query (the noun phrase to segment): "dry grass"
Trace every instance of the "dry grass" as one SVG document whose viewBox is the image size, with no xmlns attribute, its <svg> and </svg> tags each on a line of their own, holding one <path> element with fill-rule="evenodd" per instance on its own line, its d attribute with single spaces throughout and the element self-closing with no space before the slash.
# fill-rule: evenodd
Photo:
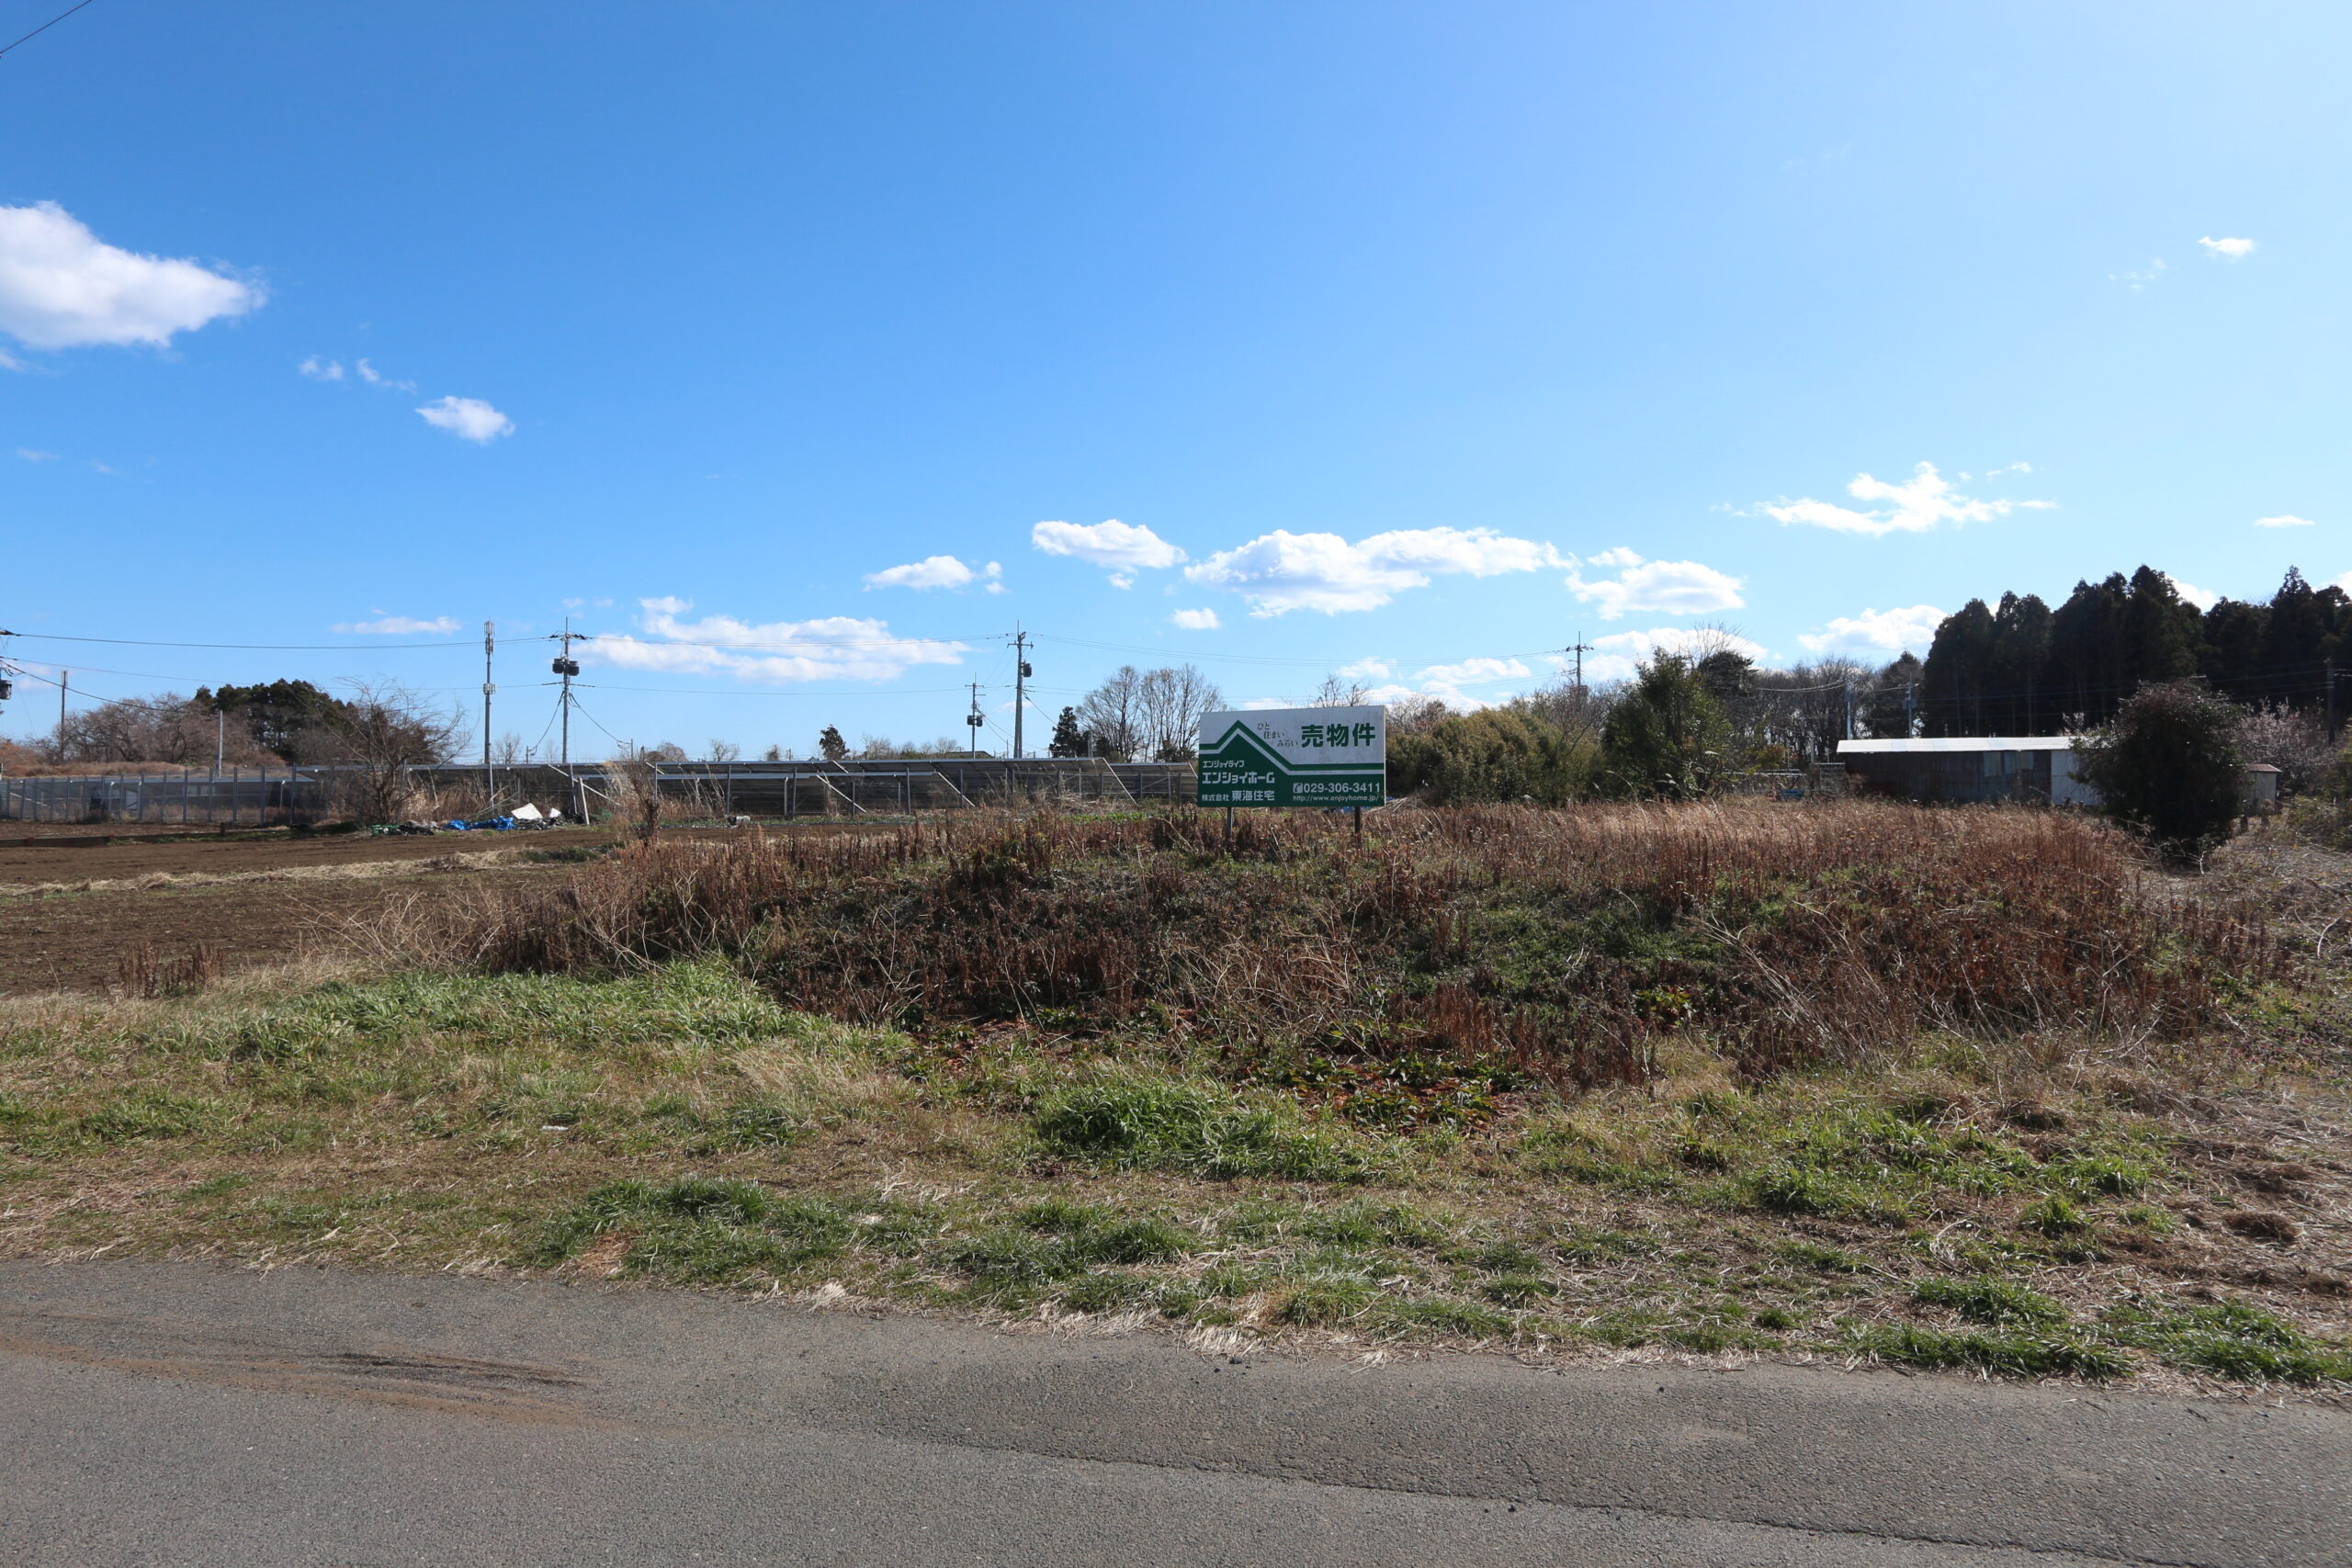
<svg viewBox="0 0 2352 1568">
<path fill-rule="evenodd" d="M 1747 804 L 1402 814 L 1362 847 L 1338 827 L 1304 816 L 1245 822 L 1228 856 L 1209 817 L 915 826 L 850 840 L 646 845 L 583 872 L 563 887 L 492 895 L 401 939 L 418 958 L 492 971 L 610 974 L 690 954 L 726 953 L 792 1006 L 864 1023 L 917 1027 L 1023 1020 L 1092 1032 L 1151 1022 L 1254 1055 L 1313 1048 L 1341 1055 L 1494 1061 L 1566 1087 L 1647 1080 L 1665 1043 L 1697 1036 L 1751 1077 L 1903 1045 L 1925 1029 L 2001 1035 L 2061 1029 L 2179 1040 L 2213 1025 L 2228 987 L 2276 973 L 2280 957 L 2258 918 L 2151 894 L 2147 874 L 2120 837 L 2078 817 L 1849 802 L 1806 809 Z"/>
<path fill-rule="evenodd" d="M 2065 818 L 1860 806 L 1418 813 L 1354 844 L 1314 820 L 1248 825 L 1228 859 L 1209 819 L 997 823 L 821 840 L 650 845 L 589 866 L 561 887 L 411 911 L 388 936 L 399 967 L 223 980 L 201 994 L 0 1002 L 0 1247 L 53 1254 L 110 1247 L 401 1268 L 544 1269 L 1072 1322 L 1319 1344 L 1498 1343 L 1525 1355 L 1863 1355 L 2026 1375 L 2336 1383 L 2352 1378 L 2352 1111 L 2341 1073 L 2350 1028 L 2334 991 L 2303 989 L 2258 922 L 2146 877 L 2118 840 Z"/>
</svg>

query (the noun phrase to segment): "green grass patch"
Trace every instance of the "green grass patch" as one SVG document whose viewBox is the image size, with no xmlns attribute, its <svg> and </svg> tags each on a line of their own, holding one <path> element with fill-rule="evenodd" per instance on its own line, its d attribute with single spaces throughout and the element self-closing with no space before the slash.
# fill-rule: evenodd
<svg viewBox="0 0 2352 1568">
<path fill-rule="evenodd" d="M 2016 1377 L 2078 1376 L 2097 1382 L 2127 1376 L 2132 1364 L 2124 1351 L 2075 1336 L 2029 1332 L 1948 1331 L 1912 1324 L 1849 1328 L 1847 1342 L 1852 1350 L 1885 1360 L 1932 1368 L 1974 1368 Z"/>
<path fill-rule="evenodd" d="M 1357 1179 L 1368 1174 L 1369 1162 L 1360 1143 L 1333 1130 L 1307 1126 L 1288 1101 L 1246 1099 L 1218 1086 L 1137 1075 L 1102 1078 L 1054 1091 L 1042 1100 L 1033 1118 L 1035 1134 L 1046 1150 L 1121 1168 L 1177 1171 L 1215 1179 L 1272 1178 L 1329 1181 Z"/>
<path fill-rule="evenodd" d="M 2266 1310 L 2240 1302 L 2197 1303 L 2144 1295 L 2118 1304 L 2102 1315 L 2102 1331 L 2113 1341 L 2147 1349 L 2170 1365 L 2245 1382 L 2276 1381 L 2301 1384 L 2352 1383 L 2352 1345 L 2320 1340 Z"/>
</svg>

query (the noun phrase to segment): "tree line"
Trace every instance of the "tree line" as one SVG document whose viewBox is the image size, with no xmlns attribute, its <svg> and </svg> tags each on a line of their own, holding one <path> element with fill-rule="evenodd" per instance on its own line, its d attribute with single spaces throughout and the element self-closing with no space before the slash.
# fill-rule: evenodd
<svg viewBox="0 0 2352 1568">
<path fill-rule="evenodd" d="M 2104 725 L 2140 687 L 2199 676 L 2211 690 L 2247 707 L 2330 716 L 2330 671 L 2352 653 L 2352 601 L 2339 586 L 2313 589 L 2295 569 L 2266 603 L 2222 599 L 2204 611 L 2184 599 L 2171 577 L 2144 565 L 2127 577 L 2118 572 L 2097 583 L 2081 581 L 2055 611 L 2036 595 L 2005 592 L 1994 607 L 1976 598 L 1939 624 L 1911 694 L 1910 729 L 1872 728 L 1871 733 L 1917 733 L 1937 737 L 2070 734 Z"/>
</svg>

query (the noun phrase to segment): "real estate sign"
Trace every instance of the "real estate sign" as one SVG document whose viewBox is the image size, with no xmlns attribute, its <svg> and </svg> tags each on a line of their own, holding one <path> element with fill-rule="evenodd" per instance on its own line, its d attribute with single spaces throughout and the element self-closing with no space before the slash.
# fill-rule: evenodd
<svg viewBox="0 0 2352 1568">
<path fill-rule="evenodd" d="M 1196 776 L 1198 803 L 1204 807 L 1308 807 L 1379 806 L 1385 798 L 1385 709 L 1376 705 L 1220 712 L 1205 715 L 1201 723 Z"/>
</svg>

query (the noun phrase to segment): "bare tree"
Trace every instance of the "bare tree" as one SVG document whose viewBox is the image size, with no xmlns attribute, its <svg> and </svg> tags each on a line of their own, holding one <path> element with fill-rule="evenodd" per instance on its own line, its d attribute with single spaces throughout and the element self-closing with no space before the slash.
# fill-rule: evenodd
<svg viewBox="0 0 2352 1568">
<path fill-rule="evenodd" d="M 1317 707 L 1346 707 L 1362 705 L 1371 688 L 1367 683 L 1334 673 L 1326 676 L 1315 693 L 1304 705 Z"/>
<path fill-rule="evenodd" d="M 1144 745 L 1144 727 L 1139 691 L 1145 678 L 1131 665 L 1122 666 L 1077 704 L 1079 720 L 1089 737 L 1094 755 L 1116 761 L 1130 761 Z"/>
<path fill-rule="evenodd" d="M 1144 741 L 1155 761 L 1182 761 L 1195 756 L 1197 734 L 1201 719 L 1223 703 L 1222 692 L 1204 674 L 1190 663 L 1177 667 L 1164 667 L 1147 672 L 1137 683 L 1136 700 L 1141 717 Z"/>
<path fill-rule="evenodd" d="M 447 761 L 462 731 L 462 722 L 454 712 L 435 706 L 398 683 L 355 682 L 334 723 L 334 760 L 346 765 L 353 807 L 363 822 L 389 822 L 402 817 L 407 795 L 406 770 L 413 765 Z"/>
<path fill-rule="evenodd" d="M 524 744 L 519 735 L 510 732 L 500 737 L 494 745 L 492 756 L 493 766 L 509 769 L 520 767 L 531 760 L 531 751 Z"/>
<path fill-rule="evenodd" d="M 742 750 L 738 744 L 714 739 L 708 742 L 707 758 L 714 762 L 731 762 L 741 759 Z"/>
</svg>

